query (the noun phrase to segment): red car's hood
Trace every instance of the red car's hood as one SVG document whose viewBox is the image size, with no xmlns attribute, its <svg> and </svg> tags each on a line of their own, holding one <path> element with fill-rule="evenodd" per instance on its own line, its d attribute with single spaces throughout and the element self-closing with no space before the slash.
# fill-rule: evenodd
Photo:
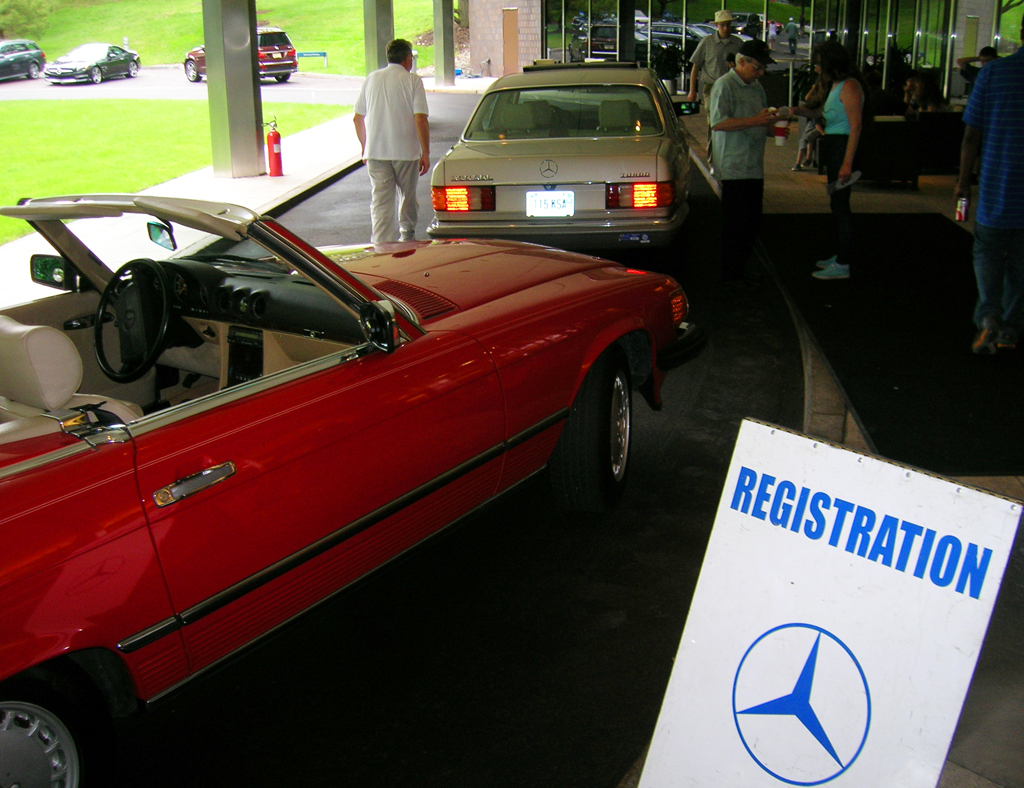
<svg viewBox="0 0 1024 788">
<path fill-rule="evenodd" d="M 396 282 L 434 294 L 465 310 L 570 274 L 616 264 L 597 258 L 529 244 L 495 240 L 474 241 L 460 240 L 388 244 L 375 247 L 350 247 L 323 251 L 365 282 L 384 293 L 394 295 L 409 303 L 401 289 L 391 284 Z M 426 314 L 414 304 L 410 304 L 426 318 Z"/>
</svg>

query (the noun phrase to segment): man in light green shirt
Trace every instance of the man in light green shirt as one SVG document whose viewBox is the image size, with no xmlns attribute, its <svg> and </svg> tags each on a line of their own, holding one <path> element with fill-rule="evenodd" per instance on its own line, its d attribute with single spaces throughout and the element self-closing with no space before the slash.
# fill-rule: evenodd
<svg viewBox="0 0 1024 788">
<path fill-rule="evenodd" d="M 716 32 L 701 39 L 690 58 L 692 69 L 687 101 L 696 101 L 698 84 L 702 89 L 705 106 L 711 89 L 715 81 L 730 70 L 726 60 L 728 54 L 737 54 L 743 41 L 731 32 L 732 14 L 727 10 L 722 10 L 715 13 Z"/>
<path fill-rule="evenodd" d="M 709 118 L 712 129 L 712 157 L 715 174 L 722 186 L 723 235 L 722 239 L 723 279 L 739 287 L 750 284 L 745 273 L 762 216 L 764 180 L 764 152 L 768 131 L 778 118 L 777 112 L 768 108 L 766 92 L 757 80 L 772 61 L 768 45 L 763 41 L 755 39 L 743 43 L 736 58 L 736 67 L 716 81 L 710 95 Z"/>
</svg>

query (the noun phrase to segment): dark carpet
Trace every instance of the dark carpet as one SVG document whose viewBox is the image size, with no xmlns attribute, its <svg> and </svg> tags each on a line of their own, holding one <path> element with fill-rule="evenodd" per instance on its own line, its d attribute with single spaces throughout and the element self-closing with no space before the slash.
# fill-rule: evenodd
<svg viewBox="0 0 1024 788">
<path fill-rule="evenodd" d="M 850 281 L 820 281 L 812 278 L 815 261 L 832 256 L 836 247 L 831 215 L 773 215 L 760 237 L 770 265 L 825 355 L 878 455 L 937 473 L 956 476 L 1024 475 L 1024 348 L 994 356 L 975 356 L 969 351 L 974 331 L 972 317 L 976 294 L 971 258 L 972 234 L 938 214 L 855 214 L 856 266 Z"/>
</svg>

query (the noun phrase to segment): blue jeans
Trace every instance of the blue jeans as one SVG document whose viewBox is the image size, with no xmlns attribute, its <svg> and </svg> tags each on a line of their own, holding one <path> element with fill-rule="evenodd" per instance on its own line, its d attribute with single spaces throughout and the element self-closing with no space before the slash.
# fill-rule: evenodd
<svg viewBox="0 0 1024 788">
<path fill-rule="evenodd" d="M 1006 328 L 1020 332 L 1024 329 L 1024 228 L 1007 229 L 993 228 L 975 222 L 973 253 L 973 263 L 979 295 L 973 321 L 980 330 L 986 317 L 994 317 Z"/>
</svg>

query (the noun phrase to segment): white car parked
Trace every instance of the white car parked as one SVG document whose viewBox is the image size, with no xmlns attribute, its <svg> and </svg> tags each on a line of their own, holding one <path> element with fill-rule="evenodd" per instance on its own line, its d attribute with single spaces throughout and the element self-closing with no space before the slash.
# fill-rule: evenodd
<svg viewBox="0 0 1024 788">
<path fill-rule="evenodd" d="M 435 238 L 474 237 L 505 238 L 573 249 L 668 245 L 688 214 L 689 151 L 669 95 L 652 71 L 617 62 L 534 66 L 497 80 L 483 95 L 459 142 L 437 163 L 432 175 L 432 202 L 436 215 L 427 232 Z"/>
</svg>

